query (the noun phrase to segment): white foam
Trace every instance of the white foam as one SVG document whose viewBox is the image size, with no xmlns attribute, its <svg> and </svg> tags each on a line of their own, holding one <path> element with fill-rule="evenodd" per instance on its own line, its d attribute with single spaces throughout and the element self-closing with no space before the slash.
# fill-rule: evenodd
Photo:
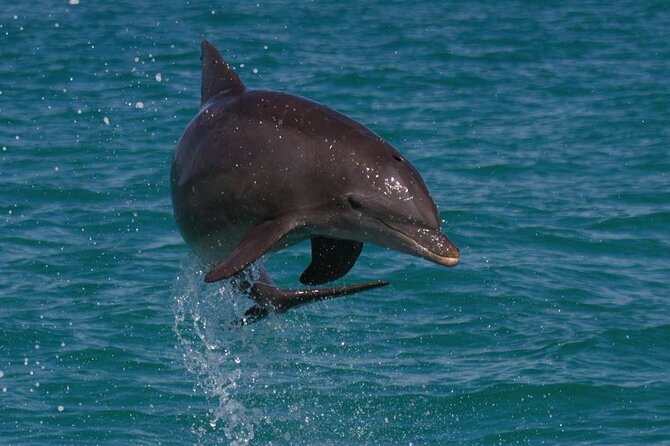
<svg viewBox="0 0 670 446">
<path fill-rule="evenodd" d="M 235 396 L 240 386 L 250 375 L 248 370 L 243 372 L 242 367 L 244 363 L 242 355 L 248 352 L 247 338 L 253 331 L 249 329 L 231 328 L 231 323 L 240 319 L 244 311 L 252 304 L 239 290 L 239 286 L 232 280 L 221 281 L 215 286 L 204 284 L 201 264 L 194 256 L 190 256 L 182 264 L 181 270 L 173 283 L 174 309 L 175 317 L 174 330 L 187 369 L 196 376 L 198 385 L 216 406 L 208 410 L 209 418 L 206 425 L 193 426 L 194 431 L 204 434 L 211 429 L 223 432 L 232 445 L 248 444 L 254 437 L 254 423 L 259 421 L 257 416 L 239 402 Z M 252 267 L 246 277 L 252 282 L 258 279 L 259 269 Z"/>
</svg>

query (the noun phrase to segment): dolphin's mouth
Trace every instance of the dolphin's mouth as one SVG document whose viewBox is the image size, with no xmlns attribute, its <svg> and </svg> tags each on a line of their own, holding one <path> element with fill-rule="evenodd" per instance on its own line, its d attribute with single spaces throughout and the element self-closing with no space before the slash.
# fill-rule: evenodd
<svg viewBox="0 0 670 446">
<path fill-rule="evenodd" d="M 454 267 L 459 263 L 460 257 L 459 250 L 441 231 L 431 229 L 412 226 L 404 230 L 380 220 L 383 224 L 397 235 L 400 240 L 413 255 L 419 256 L 438 264 L 449 267 Z"/>
</svg>

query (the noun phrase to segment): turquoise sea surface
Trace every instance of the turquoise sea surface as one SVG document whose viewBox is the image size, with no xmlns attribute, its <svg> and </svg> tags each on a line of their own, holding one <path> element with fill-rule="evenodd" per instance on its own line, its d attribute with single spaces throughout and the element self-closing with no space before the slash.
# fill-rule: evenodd
<svg viewBox="0 0 670 446">
<path fill-rule="evenodd" d="M 670 3 L 666 1 L 462 2 L 425 1 L 303 2 L 20 0 L 2 5 L 0 24 L 0 445 L 212 445 L 670 444 Z M 225 283 L 203 284 L 204 269 L 176 230 L 170 199 L 169 172 L 176 140 L 200 106 L 200 40 L 211 40 L 250 88 L 276 89 L 308 97 L 357 119 L 394 144 L 421 172 L 440 210 L 446 232 L 461 249 L 461 264 L 450 270 L 407 255 L 367 245 L 352 272 L 338 284 L 387 279 L 391 286 L 296 309 L 237 330 L 227 326 L 252 303 Z M 280 286 L 294 287 L 311 256 L 308 243 L 272 255 L 263 262 Z"/>
</svg>

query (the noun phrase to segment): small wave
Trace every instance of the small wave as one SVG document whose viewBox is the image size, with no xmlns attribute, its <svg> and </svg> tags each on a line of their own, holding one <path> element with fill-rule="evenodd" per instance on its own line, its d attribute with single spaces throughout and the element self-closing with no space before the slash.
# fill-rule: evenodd
<svg viewBox="0 0 670 446">
<path fill-rule="evenodd" d="M 662 211 L 660 212 L 652 212 L 635 215 L 621 216 L 611 217 L 600 221 L 592 225 L 593 229 L 602 230 L 629 230 L 633 228 L 637 230 L 644 229 L 658 230 L 665 229 L 670 221 L 670 212 Z"/>
</svg>

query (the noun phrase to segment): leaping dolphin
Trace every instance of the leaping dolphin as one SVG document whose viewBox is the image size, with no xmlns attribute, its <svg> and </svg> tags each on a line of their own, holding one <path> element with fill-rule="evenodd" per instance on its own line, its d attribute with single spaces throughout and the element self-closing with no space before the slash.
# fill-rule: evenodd
<svg viewBox="0 0 670 446">
<path fill-rule="evenodd" d="M 399 152 L 382 138 L 354 120 L 325 106 L 301 97 L 279 92 L 247 89 L 211 43 L 202 41 L 201 110 L 186 128 L 177 145 L 171 172 L 171 191 L 176 222 L 185 241 L 211 269 L 204 279 L 207 283 L 237 276 L 266 253 L 282 249 L 311 238 L 312 260 L 299 279 L 305 285 L 318 285 L 343 277 L 353 266 L 366 242 L 423 258 L 450 268 L 459 262 L 459 249 L 442 233 L 437 209 L 420 174 Z M 282 290 L 274 286 L 268 274 L 262 269 L 260 280 L 254 284 L 241 282 L 257 304 L 245 313 L 250 318 L 263 316 L 269 311 L 281 312 L 297 305 L 387 285 L 383 280 L 341 287 Z"/>
</svg>

